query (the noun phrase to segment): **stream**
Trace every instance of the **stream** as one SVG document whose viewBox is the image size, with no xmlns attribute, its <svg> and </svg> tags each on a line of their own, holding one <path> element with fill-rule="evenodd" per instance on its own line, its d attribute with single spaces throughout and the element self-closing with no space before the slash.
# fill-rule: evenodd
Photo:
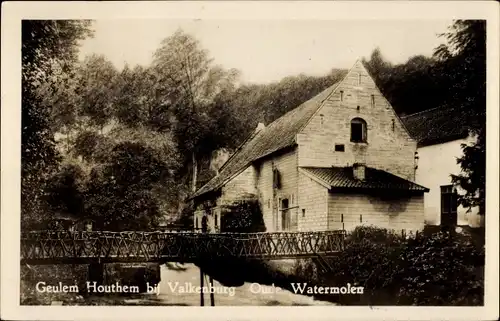
<svg viewBox="0 0 500 321">
<path fill-rule="evenodd" d="M 122 304 L 127 305 L 161 305 L 200 306 L 200 295 L 199 291 L 200 281 L 200 272 L 197 266 L 193 264 L 173 265 L 174 268 L 162 264 L 160 268 L 161 280 L 155 292 L 140 295 L 139 297 L 124 299 Z M 214 279 L 213 286 L 215 306 L 300 306 L 323 305 L 336 305 L 333 303 L 315 300 L 309 296 L 297 294 L 281 288 L 267 285 L 263 285 L 256 283 L 245 283 L 241 286 L 235 287 L 225 287 Z M 210 306 L 210 293 L 204 293 L 204 306 Z M 204 286 L 209 287 L 208 276 L 204 279 Z"/>
</svg>

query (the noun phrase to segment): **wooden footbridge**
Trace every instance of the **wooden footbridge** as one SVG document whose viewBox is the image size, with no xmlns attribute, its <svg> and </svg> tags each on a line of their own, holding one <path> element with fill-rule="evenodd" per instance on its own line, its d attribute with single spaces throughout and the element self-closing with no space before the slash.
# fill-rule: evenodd
<svg viewBox="0 0 500 321">
<path fill-rule="evenodd" d="M 333 255 L 343 250 L 344 244 L 345 231 L 295 232 L 249 233 L 207 233 L 185 232 L 143 232 L 139 231 L 123 232 L 95 231 L 61 231 L 46 230 L 21 233 L 21 263 L 30 264 L 81 264 L 104 263 L 157 262 L 192 262 L 205 259 L 222 258 L 266 259 L 270 260 Z"/>
</svg>

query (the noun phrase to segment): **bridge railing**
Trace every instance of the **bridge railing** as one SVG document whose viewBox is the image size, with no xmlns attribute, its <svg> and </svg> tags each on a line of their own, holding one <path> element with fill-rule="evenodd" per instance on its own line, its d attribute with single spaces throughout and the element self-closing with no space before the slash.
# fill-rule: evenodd
<svg viewBox="0 0 500 321">
<path fill-rule="evenodd" d="M 337 253 L 343 250 L 344 245 L 345 231 L 284 232 L 258 233 L 206 233 L 174 231 L 142 232 L 138 231 L 124 232 L 94 231 L 35 231 L 22 233 L 21 238 L 21 261 L 34 264 L 74 263 L 109 262 L 152 262 L 161 260 L 187 262 L 199 259 L 226 258 L 271 259 L 279 259 L 309 256 L 320 254 L 326 255 Z"/>
</svg>

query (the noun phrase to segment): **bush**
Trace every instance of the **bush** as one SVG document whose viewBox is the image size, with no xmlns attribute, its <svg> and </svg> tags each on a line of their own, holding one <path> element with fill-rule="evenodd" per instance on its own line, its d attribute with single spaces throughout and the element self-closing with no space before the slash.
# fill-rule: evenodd
<svg viewBox="0 0 500 321">
<path fill-rule="evenodd" d="M 265 225 L 263 219 L 263 217 L 258 200 L 253 199 L 237 201 L 223 208 L 223 212 L 221 218 L 221 232 L 237 232 L 241 233 L 264 232 L 266 231 Z"/>
<path fill-rule="evenodd" d="M 484 250 L 478 249 L 468 236 L 441 232 L 430 235 L 420 234 L 407 239 L 393 232 L 383 229 L 371 227 L 359 227 L 346 237 L 345 250 L 335 257 L 326 260 L 332 270 L 328 272 L 318 271 L 318 277 L 308 281 L 323 286 L 345 286 L 348 282 L 352 285 L 364 287 L 364 293 L 360 295 L 329 295 L 322 298 L 348 305 L 481 305 L 483 301 L 483 284 Z M 311 275 L 305 272 L 307 265 L 297 269 L 297 273 L 304 276 Z M 308 265 L 314 265 L 311 260 Z"/>
</svg>

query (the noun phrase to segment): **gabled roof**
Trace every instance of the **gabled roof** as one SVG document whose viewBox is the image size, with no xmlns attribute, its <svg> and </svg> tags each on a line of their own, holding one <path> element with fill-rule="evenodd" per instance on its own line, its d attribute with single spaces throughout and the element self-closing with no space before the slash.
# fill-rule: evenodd
<svg viewBox="0 0 500 321">
<path fill-rule="evenodd" d="M 428 192 L 429 189 L 384 171 L 368 167 L 365 168 L 365 180 L 362 181 L 354 178 L 352 167 L 301 167 L 300 169 L 307 175 L 314 178 L 330 188 L 357 189 L 395 190 L 402 190 Z"/>
<path fill-rule="evenodd" d="M 252 162 L 278 151 L 296 144 L 296 136 L 319 108 L 325 99 L 327 99 L 334 91 L 340 82 L 337 82 L 301 105 L 285 114 L 249 138 L 231 157 L 221 169 L 220 173 L 189 197 L 191 199 L 211 191 L 217 190 L 225 184 L 231 179 L 246 169 Z"/>
<path fill-rule="evenodd" d="M 462 107 L 439 107 L 402 117 L 400 117 L 413 138 L 417 140 L 419 146 L 424 146 L 442 143 L 467 137 L 471 119 L 471 113 L 466 109 Z"/>
</svg>

